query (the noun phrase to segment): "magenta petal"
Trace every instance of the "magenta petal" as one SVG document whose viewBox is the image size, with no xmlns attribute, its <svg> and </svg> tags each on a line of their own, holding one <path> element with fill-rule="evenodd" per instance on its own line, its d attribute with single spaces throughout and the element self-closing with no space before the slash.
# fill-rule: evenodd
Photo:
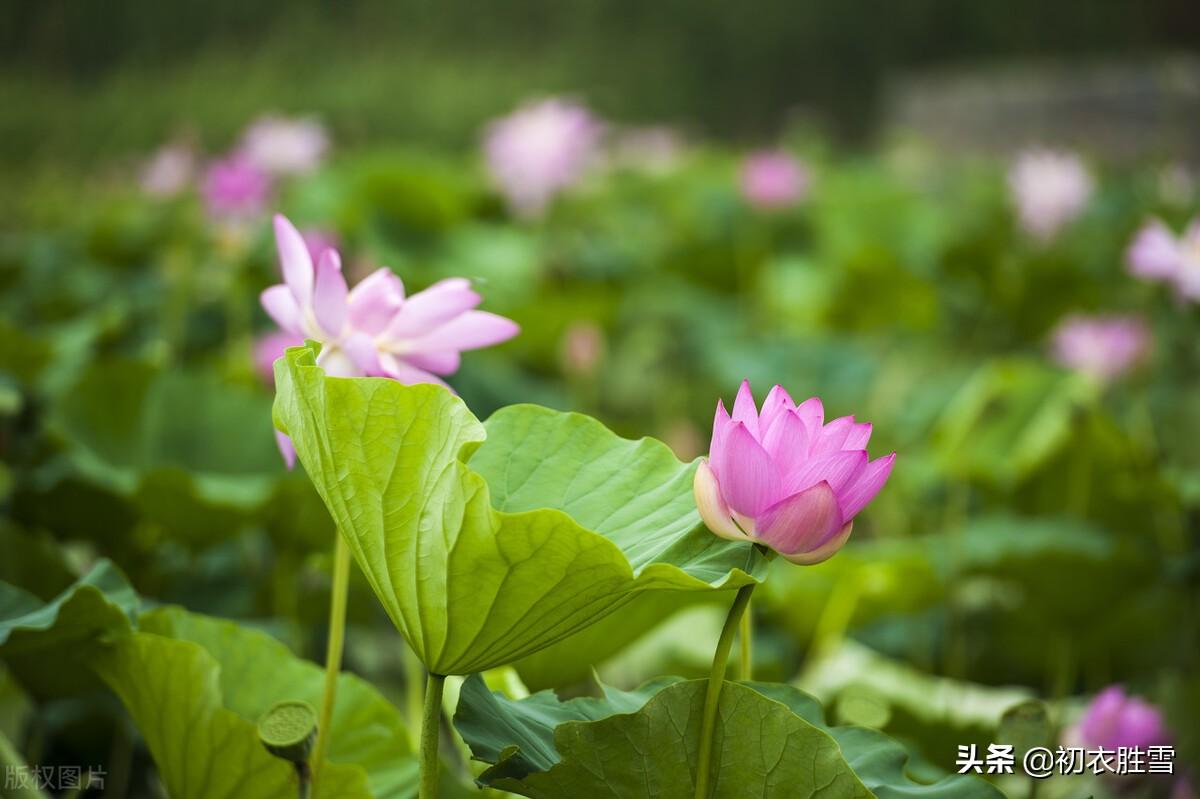
<svg viewBox="0 0 1200 799">
<path fill-rule="evenodd" d="M 519 326 L 511 320 L 485 311 L 468 311 L 442 325 L 432 332 L 410 342 L 411 352 L 439 352 L 453 350 L 467 350 L 490 346 L 510 339 L 519 332 Z"/>
<path fill-rule="evenodd" d="M 348 296 L 348 320 L 353 327 L 374 336 L 383 333 L 389 323 L 399 309 L 404 297 L 404 291 L 401 279 L 387 267 L 383 267 L 371 273 L 350 290 Z"/>
<path fill-rule="evenodd" d="M 726 433 L 721 449 L 716 455 L 715 471 L 720 482 L 723 497 L 732 510 L 747 516 L 755 516 L 776 501 L 781 494 L 781 479 L 778 471 L 768 454 L 741 422 L 733 422 Z"/>
<path fill-rule="evenodd" d="M 439 326 L 476 307 L 482 298 L 471 289 L 469 281 L 461 278 L 451 278 L 437 283 L 405 300 L 387 330 L 387 337 L 393 339 L 406 339 L 419 337 L 429 333 Z"/>
<path fill-rule="evenodd" d="M 846 486 L 839 494 L 843 518 L 848 520 L 854 518 L 875 496 L 887 481 L 891 473 L 896 456 L 894 452 L 887 456 L 868 463 L 859 472 L 853 481 Z"/>
<path fill-rule="evenodd" d="M 313 300 L 313 314 L 319 326 L 332 338 L 340 336 L 346 320 L 348 290 L 345 278 L 342 273 L 340 256 L 335 250 L 327 249 L 321 254 L 317 264 Z"/>
<path fill-rule="evenodd" d="M 311 301 L 314 278 L 314 269 L 310 254 L 302 236 L 287 218 L 278 213 L 274 218 L 274 228 L 282 275 L 286 284 L 291 290 L 299 306 L 305 306 Z"/>
<path fill-rule="evenodd" d="M 865 450 L 870 439 L 873 427 L 872 423 L 863 423 L 859 424 L 854 424 L 847 435 L 845 440 L 842 445 L 842 450 Z"/>
<path fill-rule="evenodd" d="M 827 483 L 820 482 L 773 505 L 757 519 L 755 535 L 773 549 L 785 555 L 815 550 L 841 529 L 843 524 L 835 493 Z"/>
<path fill-rule="evenodd" d="M 267 313 L 284 332 L 299 336 L 304 335 L 299 309 L 292 291 L 287 285 L 277 284 L 264 290 L 260 296 L 261 305 Z"/>
<path fill-rule="evenodd" d="M 405 355 L 405 360 L 415 367 L 440 375 L 450 375 L 457 371 L 461 364 L 461 355 L 455 351 L 445 351 L 447 352 L 411 353 Z"/>
<path fill-rule="evenodd" d="M 854 417 L 849 416 L 838 418 L 830 422 L 822 428 L 819 434 L 814 440 L 810 453 L 813 458 L 820 457 L 842 450 L 845 442 L 855 424 Z"/>
<path fill-rule="evenodd" d="M 710 442 L 710 460 L 722 448 L 724 437 L 731 425 L 731 419 L 723 404 L 723 401 L 719 399 L 714 418 L 711 441 Z"/>
<path fill-rule="evenodd" d="M 760 430 L 764 436 L 781 413 L 795 407 L 793 400 L 785 389 L 780 385 L 775 385 L 769 392 L 762 405 L 762 409 L 759 416 Z"/>
<path fill-rule="evenodd" d="M 709 530 L 720 537 L 736 541 L 746 541 L 747 537 L 732 520 L 729 508 L 722 496 L 718 481 L 708 462 L 703 460 L 699 463 L 694 479 L 693 490 L 698 510 L 703 521 Z"/>
<path fill-rule="evenodd" d="M 795 412 L 806 424 L 813 435 L 812 438 L 815 442 L 815 433 L 820 430 L 824 422 L 824 410 L 822 401 L 816 397 L 812 397 L 803 402 L 796 407 Z"/>
<path fill-rule="evenodd" d="M 807 426 L 793 411 L 785 410 L 776 417 L 774 421 L 766 430 L 763 443 L 765 448 L 778 465 L 784 465 L 806 457 L 809 447 L 809 434 Z"/>
<path fill-rule="evenodd" d="M 296 461 L 296 451 L 289 437 L 283 433 L 276 430 L 274 432 L 277 446 L 286 465 L 289 470 L 293 469 Z"/>
<path fill-rule="evenodd" d="M 748 379 L 743 381 L 735 399 L 731 417 L 734 422 L 741 422 L 756 440 L 762 441 L 759 425 L 758 413 Z"/>
<path fill-rule="evenodd" d="M 839 493 L 857 477 L 868 461 L 867 452 L 861 451 L 841 451 L 803 462 L 796 470 L 785 476 L 783 491 L 785 497 L 806 489 L 820 482 L 827 482 L 834 491 Z"/>
</svg>

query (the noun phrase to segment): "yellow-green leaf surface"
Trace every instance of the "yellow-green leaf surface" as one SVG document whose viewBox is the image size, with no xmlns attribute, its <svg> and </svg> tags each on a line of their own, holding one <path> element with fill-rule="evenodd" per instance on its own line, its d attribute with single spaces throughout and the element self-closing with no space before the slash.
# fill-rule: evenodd
<svg viewBox="0 0 1200 799">
<path fill-rule="evenodd" d="M 457 397 L 437 385 L 406 386 L 380 378 L 327 378 L 310 348 L 294 348 L 277 363 L 276 425 L 293 439 L 300 457 L 365 574 L 398 629 L 432 672 L 463 675 L 502 665 L 554 643 L 614 611 L 643 590 L 658 589 L 702 591 L 737 587 L 762 576 L 765 559 L 750 546 L 717 539 L 701 527 L 692 496 L 693 464 L 682 464 L 659 441 L 621 439 L 592 418 L 526 405 L 505 408 L 482 425 Z"/>
</svg>

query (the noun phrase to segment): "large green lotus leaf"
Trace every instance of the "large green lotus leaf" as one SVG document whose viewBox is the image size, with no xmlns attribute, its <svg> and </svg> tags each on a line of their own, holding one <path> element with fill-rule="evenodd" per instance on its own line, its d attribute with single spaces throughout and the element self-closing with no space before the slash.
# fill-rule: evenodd
<svg viewBox="0 0 1200 799">
<path fill-rule="evenodd" d="M 200 645 L 139 631 L 95 652 L 92 667 L 120 698 L 146 741 L 168 793 L 173 799 L 268 799 L 297 794 L 297 779 L 291 765 L 269 754 L 258 739 L 256 724 L 223 706 L 220 685 L 220 664 Z M 368 799 L 371 795 L 363 769 L 326 763 L 316 796 L 324 798 L 339 797 Z M 264 661 L 260 667 L 269 674 L 276 664 Z"/>
<path fill-rule="evenodd" d="M 115 632 L 127 631 L 131 627 L 130 618 L 137 610 L 139 598 L 122 573 L 109 560 L 101 560 L 82 578 L 49 602 L 43 602 L 35 596 L 7 583 L 0 583 L 0 643 L 4 655 L 52 647 Z"/>
<path fill-rule="evenodd" d="M 693 466 L 679 463 L 664 444 L 651 440 L 631 441 L 619 438 L 591 418 L 527 405 L 504 409 L 482 426 L 459 399 L 437 385 L 406 386 L 383 378 L 327 378 L 309 348 L 294 348 L 277 363 L 276 424 L 291 436 L 305 466 L 367 578 L 398 629 L 430 670 L 444 674 L 465 674 L 502 665 L 543 648 L 602 618 L 648 588 L 699 591 L 743 586 L 764 572 L 765 561 L 751 546 L 719 540 L 700 527 L 691 492 Z"/>
<path fill-rule="evenodd" d="M 143 631 L 198 644 L 219 664 L 219 684 L 223 706 L 247 720 L 256 720 L 278 701 L 298 699 L 320 708 L 323 688 L 323 672 L 317 665 L 295 658 L 285 645 L 263 633 L 247 629 L 228 621 L 190 613 L 178 608 L 163 608 L 140 616 L 139 627 Z M 400 796 L 415 790 L 419 769 L 410 747 L 404 722 L 395 707 L 372 686 L 355 675 L 340 675 L 328 757 L 334 763 L 353 763 L 366 769 L 373 795 L 381 797 Z"/>
<path fill-rule="evenodd" d="M 471 677 L 464 685 L 454 723 L 476 757 L 493 765 L 481 774 L 478 782 L 533 797 L 589 796 L 682 798 L 692 797 L 706 681 L 665 678 L 628 693 L 607 688 L 602 699 L 583 698 L 560 703 L 547 691 L 516 702 L 487 690 L 480 677 Z M 907 752 L 884 735 L 864 728 L 826 726 L 819 703 L 791 686 L 763 683 L 726 683 L 723 688 L 714 740 L 712 795 L 718 799 L 816 797 L 831 799 L 926 797 L 930 799 L 993 799 L 1001 795 L 987 783 L 967 777 L 946 778 L 932 785 L 919 784 L 906 776 Z"/>
</svg>

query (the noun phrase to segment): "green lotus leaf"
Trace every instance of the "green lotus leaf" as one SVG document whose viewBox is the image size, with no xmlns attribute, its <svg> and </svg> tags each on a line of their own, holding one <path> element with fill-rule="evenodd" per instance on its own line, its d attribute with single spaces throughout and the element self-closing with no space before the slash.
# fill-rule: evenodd
<svg viewBox="0 0 1200 799">
<path fill-rule="evenodd" d="M 256 721 L 274 702 L 290 698 L 320 706 L 324 674 L 317 665 L 295 658 L 284 645 L 263 633 L 170 606 L 139 615 L 136 628 L 130 618 L 139 598 L 117 568 L 105 560 L 49 604 L 11 585 L 0 582 L 0 635 L 9 637 L 0 651 L 2 662 L 21 665 L 20 674 L 59 670 L 59 661 L 65 661 L 74 684 L 84 675 L 96 675 L 120 698 L 145 740 L 171 797 L 270 799 L 296 794 L 296 777 L 291 765 L 270 755 L 259 740 Z M 338 700 L 330 734 L 330 751 L 316 796 L 352 799 L 415 795 L 418 770 L 400 713 L 377 690 L 354 675 L 341 674 L 338 685 Z"/>
<path fill-rule="evenodd" d="M 762 577 L 766 560 L 750 546 L 717 539 L 700 526 L 691 490 L 693 465 L 679 463 L 664 444 L 650 439 L 631 441 L 619 438 L 590 417 L 526 405 L 505 408 L 482 425 L 456 396 L 436 385 L 405 386 L 382 378 L 329 378 L 316 365 L 312 348 L 293 348 L 277 364 L 276 426 L 292 437 L 300 457 L 356 559 L 395 625 L 433 673 L 464 674 L 499 666 L 546 647 L 615 611 L 643 590 L 660 589 L 698 591 L 735 588 Z"/>
<path fill-rule="evenodd" d="M 489 691 L 480 677 L 472 675 L 463 686 L 454 723 L 477 759 L 492 764 L 478 779 L 480 784 L 534 797 L 582 796 L 687 798 L 692 796 L 706 681 L 664 678 L 628 692 L 605 688 L 603 697 L 559 701 L 548 691 L 517 701 Z M 906 776 L 908 755 L 902 746 L 881 733 L 864 728 L 827 726 L 819 702 L 791 686 L 766 683 L 724 683 L 714 741 L 712 796 L 718 799 L 816 797 L 835 799 L 878 797 L 885 799 L 998 799 L 1002 795 L 988 783 L 973 777 L 953 776 L 926 786 Z"/>
</svg>

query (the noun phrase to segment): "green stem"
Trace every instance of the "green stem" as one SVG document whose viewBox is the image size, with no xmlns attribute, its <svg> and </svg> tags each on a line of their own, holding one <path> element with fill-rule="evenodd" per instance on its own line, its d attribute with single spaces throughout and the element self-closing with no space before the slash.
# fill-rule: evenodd
<svg viewBox="0 0 1200 799">
<path fill-rule="evenodd" d="M 350 565 L 350 552 L 344 537 L 338 532 L 336 537 L 333 578 L 331 597 L 323 698 L 312 762 L 312 783 L 315 787 L 318 782 L 330 740 L 329 732 L 332 722 L 336 696 L 337 680 L 340 670 L 344 642 Z"/>
<path fill-rule="evenodd" d="M 14 787 L 5 787 L 8 792 L 3 795 L 17 799 L 46 799 L 46 794 L 37 788 L 32 786 L 32 782 L 21 778 L 27 775 L 31 777 L 33 773 L 27 765 L 19 753 L 4 734 L 0 732 L 0 771 L 6 775 L 11 774 L 16 778 Z"/>
<path fill-rule="evenodd" d="M 312 784 L 312 773 L 308 764 L 304 762 L 295 763 L 295 769 L 298 781 L 298 799 L 310 799 Z"/>
<path fill-rule="evenodd" d="M 752 613 L 748 602 L 740 620 L 739 643 L 740 647 L 739 670 L 739 679 L 744 680 L 752 680 L 752 646 L 753 626 Z"/>
<path fill-rule="evenodd" d="M 430 673 L 427 681 L 422 719 L 420 746 L 420 768 L 419 799 L 436 799 L 438 792 L 439 767 L 438 752 L 442 699 L 445 680 L 445 676 Z"/>
<path fill-rule="evenodd" d="M 750 599 L 755 583 L 749 583 L 738 590 L 725 622 L 715 651 L 708 682 L 702 719 L 701 736 L 694 795 L 695 799 L 708 799 L 710 763 L 712 757 L 713 735 L 720 696 L 733 637 Z"/>
</svg>

